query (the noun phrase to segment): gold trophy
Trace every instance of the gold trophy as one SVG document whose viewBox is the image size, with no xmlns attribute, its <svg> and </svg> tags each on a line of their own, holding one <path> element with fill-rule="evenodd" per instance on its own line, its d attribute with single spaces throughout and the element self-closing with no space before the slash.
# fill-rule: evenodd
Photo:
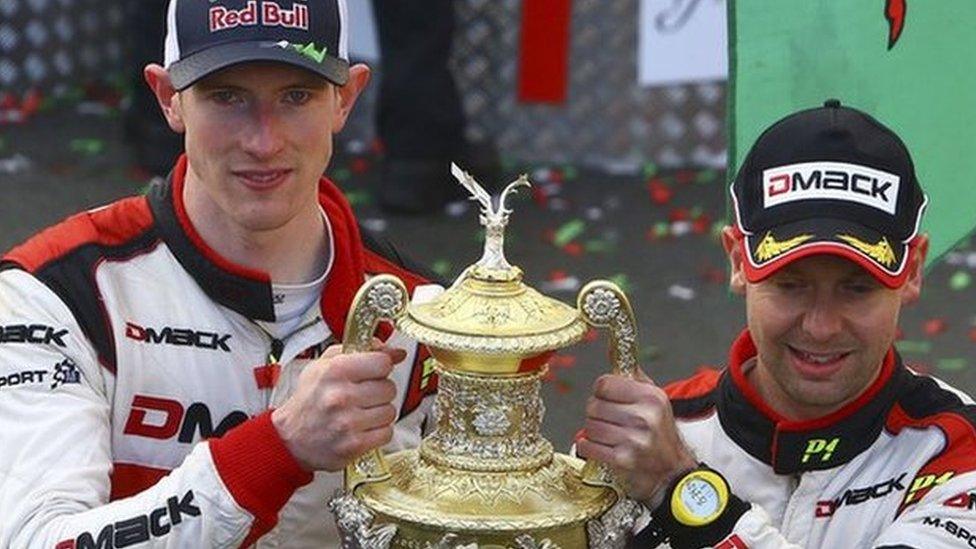
<svg viewBox="0 0 976 549">
<path fill-rule="evenodd" d="M 428 347 L 435 361 L 440 383 L 433 407 L 433 430 L 417 448 L 385 455 L 373 450 L 346 468 L 344 488 L 329 504 L 341 532 L 343 547 L 358 549 L 579 549 L 624 548 L 643 507 L 627 498 L 604 465 L 553 452 L 553 445 L 539 434 L 545 409 L 539 393 L 546 362 L 553 352 L 581 340 L 589 324 L 609 328 L 611 361 L 614 372 L 629 376 L 636 370 L 636 329 L 632 310 L 624 294 L 612 282 L 592 281 L 579 292 L 577 309 L 543 295 L 522 282 L 522 270 L 508 263 L 503 253 L 504 231 L 511 213 L 504 200 L 519 187 L 530 185 L 524 175 L 505 187 L 496 206 L 486 191 L 468 174 L 452 164 L 452 173 L 481 205 L 480 220 L 486 231 L 483 256 L 466 269 L 448 290 L 429 303 L 407 306 L 407 291 L 401 281 L 387 274 L 370 279 L 359 291 L 350 310 L 343 344 L 345 353 L 368 349 L 378 320 L 387 320 Z"/>
</svg>

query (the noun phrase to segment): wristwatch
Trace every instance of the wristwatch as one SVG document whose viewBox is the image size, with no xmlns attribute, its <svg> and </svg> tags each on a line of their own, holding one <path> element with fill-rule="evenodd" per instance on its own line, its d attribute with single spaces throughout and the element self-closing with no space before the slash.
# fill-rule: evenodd
<svg viewBox="0 0 976 549">
<path fill-rule="evenodd" d="M 729 499 L 729 489 L 728 484 L 720 474 L 713 470 L 705 468 L 696 468 L 679 477 L 671 492 L 669 500 L 672 514 L 676 521 L 686 526 L 697 527 L 707 526 L 719 518 L 728 505 Z"/>
<path fill-rule="evenodd" d="M 642 547 L 653 547 L 666 540 L 673 549 L 693 548 L 716 545 L 730 534 L 739 518 L 751 508 L 750 504 L 736 497 L 725 478 L 721 474 L 702 463 L 697 467 L 683 472 L 667 487 L 663 501 L 651 512 L 651 523 L 636 538 L 643 542 Z"/>
</svg>

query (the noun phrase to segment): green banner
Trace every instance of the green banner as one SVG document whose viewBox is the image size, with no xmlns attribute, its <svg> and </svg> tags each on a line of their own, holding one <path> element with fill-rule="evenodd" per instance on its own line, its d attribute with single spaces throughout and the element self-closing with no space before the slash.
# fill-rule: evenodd
<svg viewBox="0 0 976 549">
<path fill-rule="evenodd" d="M 931 236 L 930 264 L 976 227 L 976 0 L 728 0 L 730 57 L 729 72 L 729 174 L 735 173 L 752 143 L 767 126 L 790 112 L 821 105 L 825 99 L 833 97 L 871 114 L 898 133 L 911 151 L 919 180 L 930 200 L 922 229 Z"/>
</svg>

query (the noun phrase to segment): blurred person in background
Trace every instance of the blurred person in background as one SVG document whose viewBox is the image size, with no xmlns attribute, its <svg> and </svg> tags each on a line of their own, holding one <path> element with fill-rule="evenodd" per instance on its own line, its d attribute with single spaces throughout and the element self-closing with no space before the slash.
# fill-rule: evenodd
<svg viewBox="0 0 976 549">
<path fill-rule="evenodd" d="M 421 215 L 439 212 L 447 202 L 466 198 L 450 175 L 450 164 L 454 162 L 475 173 L 491 188 L 500 177 L 497 154 L 491 143 L 475 143 L 465 138 L 465 117 L 456 81 L 450 69 L 450 59 L 456 26 L 454 0 L 374 0 L 373 5 L 381 54 L 379 92 L 377 104 L 376 130 L 384 151 L 382 170 L 375 192 L 380 207 L 390 214 Z"/>
</svg>

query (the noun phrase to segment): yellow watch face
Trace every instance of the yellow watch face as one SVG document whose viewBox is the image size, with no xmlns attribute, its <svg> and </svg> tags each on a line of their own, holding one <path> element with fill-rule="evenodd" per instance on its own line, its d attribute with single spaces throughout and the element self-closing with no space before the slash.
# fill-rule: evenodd
<svg viewBox="0 0 976 549">
<path fill-rule="evenodd" d="M 689 526 L 703 526 L 712 522 L 721 515 L 727 505 L 729 497 L 728 486 L 722 477 L 713 471 L 707 470 L 696 470 L 687 474 L 679 481 L 671 495 L 671 505 L 672 513 L 676 520 L 682 524 Z"/>
</svg>

